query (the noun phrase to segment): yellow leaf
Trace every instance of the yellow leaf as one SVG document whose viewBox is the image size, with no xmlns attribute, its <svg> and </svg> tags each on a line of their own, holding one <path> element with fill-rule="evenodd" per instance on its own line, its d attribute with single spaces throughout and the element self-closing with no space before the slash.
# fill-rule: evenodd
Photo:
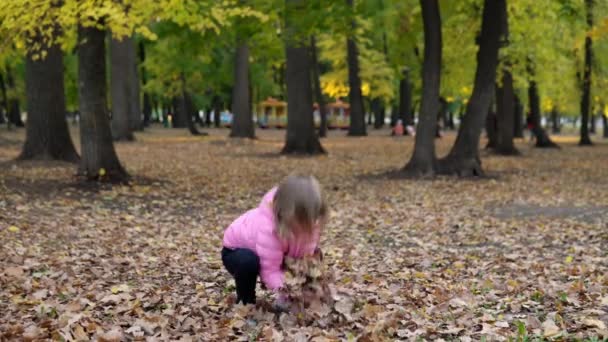
<svg viewBox="0 0 608 342">
<path fill-rule="evenodd" d="M 102 177 L 106 175 L 106 170 L 104 168 L 100 168 L 99 171 L 99 176 Z"/>
<path fill-rule="evenodd" d="M 14 226 L 10 226 L 8 229 L 8 231 L 13 232 L 15 233 L 20 231 L 20 229 L 18 227 Z"/>
<path fill-rule="evenodd" d="M 567 264 L 572 263 L 573 259 L 573 256 L 567 256 L 565 260 L 565 261 Z"/>
</svg>

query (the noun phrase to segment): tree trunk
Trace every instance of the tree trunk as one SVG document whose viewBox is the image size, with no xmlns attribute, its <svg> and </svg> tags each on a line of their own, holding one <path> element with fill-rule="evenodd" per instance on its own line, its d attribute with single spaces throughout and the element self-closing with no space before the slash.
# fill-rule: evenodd
<svg viewBox="0 0 608 342">
<path fill-rule="evenodd" d="M 522 103 L 520 101 L 518 96 L 514 96 L 515 106 L 514 116 L 515 114 L 514 121 L 514 125 L 513 129 L 514 133 L 513 132 L 514 137 L 520 138 L 524 138 L 523 131 L 523 111 L 524 111 Z"/>
<path fill-rule="evenodd" d="M 8 119 L 9 125 L 13 124 L 17 127 L 23 127 L 25 126 L 21 118 L 21 113 L 19 101 L 15 94 L 12 96 L 8 97 L 7 102 L 8 107 L 7 112 Z M 6 69 L 7 83 L 7 88 L 11 90 L 14 94 L 16 91 L 15 87 L 15 83 L 11 69 L 7 67 Z"/>
<path fill-rule="evenodd" d="M 589 131 L 590 102 L 591 90 L 592 58 L 593 58 L 592 47 L 592 41 L 590 36 L 586 34 L 585 43 L 585 56 L 583 77 L 582 84 L 581 113 L 581 124 L 579 145 L 591 145 L 593 144 L 590 138 Z M 593 26 L 593 4 L 594 0 L 585 0 L 587 26 L 588 30 L 591 30 Z"/>
<path fill-rule="evenodd" d="M 561 129 L 560 124 L 560 119 L 559 114 L 556 107 L 554 106 L 552 109 L 551 113 L 552 129 L 552 133 L 556 134 L 560 133 Z"/>
<path fill-rule="evenodd" d="M 145 127 L 149 125 L 151 120 L 152 110 L 153 107 L 151 103 L 151 99 L 149 93 L 146 91 L 144 91 L 143 96 L 143 126 Z M 147 74 L 146 69 L 144 64 L 146 59 L 144 42 L 140 40 L 139 45 L 139 55 L 141 66 L 141 83 L 144 88 L 147 83 Z"/>
<path fill-rule="evenodd" d="M 205 113 L 205 125 L 206 127 L 210 127 L 212 123 L 212 116 L 211 114 L 213 110 L 211 106 L 210 106 L 206 108 Z"/>
<path fill-rule="evenodd" d="M 591 114 L 590 116 L 589 125 L 589 133 L 592 134 L 596 134 L 596 116 L 595 114 Z"/>
<path fill-rule="evenodd" d="M 141 92 L 141 88 L 138 67 L 137 47 L 133 37 L 123 39 L 127 41 L 128 53 L 128 68 L 129 75 L 128 79 L 131 91 L 129 92 L 130 97 L 128 102 L 130 107 L 130 123 L 132 131 L 142 131 L 143 129 L 142 111 L 141 106 L 141 100 L 140 96 Z"/>
<path fill-rule="evenodd" d="M 59 45 L 47 46 L 43 41 L 41 35 L 36 35 L 33 40 L 37 44 L 43 45 L 47 53 L 46 58 L 33 60 L 30 52 L 26 59 L 26 93 L 28 109 L 28 118 L 26 128 L 26 139 L 21 153 L 18 159 L 23 160 L 39 159 L 44 160 L 59 160 L 77 163 L 80 159 L 75 149 L 69 133 L 66 117 L 66 111 L 64 87 L 64 74 L 63 55 Z"/>
<path fill-rule="evenodd" d="M 515 117 L 515 96 L 513 86 L 513 80 L 512 75 L 507 66 L 502 71 L 502 78 L 501 87 L 498 87 L 496 93 L 497 115 L 497 127 L 498 131 L 497 136 L 497 145 L 495 149 L 496 153 L 503 155 L 520 155 L 513 142 L 514 135 Z"/>
<path fill-rule="evenodd" d="M 558 145 L 553 142 L 548 135 L 544 129 L 541 125 L 540 105 L 540 101 L 537 88 L 536 81 L 531 80 L 529 84 L 528 93 L 529 102 L 530 106 L 530 114 L 532 125 L 532 132 L 535 136 L 536 140 L 535 146 L 541 148 L 558 148 Z"/>
<path fill-rule="evenodd" d="M 409 68 L 404 68 L 402 72 L 402 78 L 400 82 L 399 112 L 399 117 L 402 121 L 404 125 L 413 125 L 412 104 L 412 86 L 410 81 Z"/>
<path fill-rule="evenodd" d="M 422 11 L 424 31 L 424 51 L 422 100 L 417 131 L 415 138 L 415 143 L 413 155 L 402 171 L 407 175 L 414 176 L 433 176 L 436 172 L 436 161 L 434 137 L 437 121 L 437 115 L 440 105 L 439 100 L 442 45 L 442 40 L 440 10 L 438 0 L 420 0 Z"/>
<path fill-rule="evenodd" d="M 374 127 L 375 129 L 379 129 L 383 127 L 384 126 L 385 114 L 385 108 L 382 99 L 378 98 L 374 98 L 371 103 L 370 107 L 374 117 Z"/>
<path fill-rule="evenodd" d="M 187 122 L 188 117 L 186 111 L 180 109 L 180 100 L 181 102 L 184 95 L 180 94 L 172 98 L 173 115 L 172 118 L 172 128 L 184 128 L 188 127 L 188 120 Z"/>
<path fill-rule="evenodd" d="M 497 115 L 491 107 L 486 117 L 485 125 L 486 127 L 486 132 L 488 141 L 485 149 L 496 149 L 498 145 L 498 126 Z"/>
<path fill-rule="evenodd" d="M 4 124 L 5 122 L 5 113 L 8 113 L 8 104 L 7 97 L 6 88 L 3 75 L 0 72 L 0 94 L 1 98 L 0 109 L 0 124 Z"/>
<path fill-rule="evenodd" d="M 306 43 L 303 39 L 301 29 L 294 24 L 292 17 L 306 10 L 306 2 L 299 0 L 286 0 L 287 11 L 286 20 L 286 77 L 288 104 L 288 109 L 286 141 L 281 153 L 286 154 L 316 154 L 325 153 L 314 128 L 313 112 L 312 91 L 310 76 L 310 55 Z"/>
<path fill-rule="evenodd" d="M 107 110 L 107 93 L 105 53 L 105 32 L 93 27 L 79 27 L 78 40 L 81 44 L 78 48 L 78 78 L 81 143 L 81 150 L 82 156 L 78 172 L 90 180 L 118 182 L 125 182 L 130 178 L 121 165 L 115 153 Z"/>
<path fill-rule="evenodd" d="M 321 85 L 320 80 L 320 71 L 317 51 L 316 40 L 314 35 L 310 38 L 312 61 L 312 73 L 315 97 L 317 103 L 319 107 L 320 120 L 319 135 L 322 138 L 326 137 L 327 133 L 327 118 L 326 103 L 322 93 Z"/>
<path fill-rule="evenodd" d="M 605 113 L 601 113 L 601 115 L 603 123 L 603 136 L 604 138 L 608 138 L 608 117 Z M 603 105 L 602 108 L 604 108 Z"/>
<path fill-rule="evenodd" d="M 231 129 L 230 137 L 255 138 L 254 124 L 250 104 L 250 100 L 251 96 L 249 84 L 249 48 L 246 42 L 241 42 L 237 48 L 235 61 L 234 78 L 234 84 L 232 100 L 233 117 Z"/>
<path fill-rule="evenodd" d="M 351 31 L 353 35 L 349 35 L 347 42 L 347 58 L 348 68 L 349 90 L 350 112 L 350 122 L 348 134 L 350 136 L 363 136 L 367 135 L 366 131 L 365 114 L 361 89 L 361 81 L 359 71 L 358 51 L 354 35 L 355 29 L 356 27 L 354 18 L 351 23 Z M 349 7 L 354 11 L 354 0 L 346 0 Z"/>
<path fill-rule="evenodd" d="M 124 37 L 121 41 L 113 37 L 110 41 L 111 77 L 110 89 L 111 97 L 112 120 L 111 124 L 113 139 L 116 141 L 134 141 L 133 129 L 134 123 L 131 122 L 133 116 L 131 112 L 133 107 L 130 102 L 133 98 L 132 94 L 134 91 L 130 78 L 132 75 L 130 71 L 130 62 L 129 44 L 132 44 L 132 39 Z"/>
<path fill-rule="evenodd" d="M 214 120 L 214 124 L 217 129 L 221 126 L 221 113 L 223 104 L 219 95 L 215 95 L 212 102 L 213 102 Z"/>
<path fill-rule="evenodd" d="M 191 97 L 190 93 L 184 90 L 181 97 L 180 96 L 179 106 L 178 110 L 183 112 L 183 116 L 187 117 L 187 125 L 190 133 L 195 136 L 199 135 L 203 135 L 197 128 L 193 119 L 193 116 L 197 114 L 197 110 Z"/>
<path fill-rule="evenodd" d="M 485 0 L 484 3 L 481 32 L 479 42 L 479 49 L 477 53 L 477 67 L 473 92 L 467 106 L 467 110 L 457 136 L 455 144 L 449 153 L 439 164 L 439 171 L 444 174 L 454 174 L 462 176 L 478 176 L 483 175 L 478 149 L 481 131 L 494 94 L 494 90 L 498 60 L 498 54 L 503 17 L 505 12 L 506 0 Z"/>
</svg>

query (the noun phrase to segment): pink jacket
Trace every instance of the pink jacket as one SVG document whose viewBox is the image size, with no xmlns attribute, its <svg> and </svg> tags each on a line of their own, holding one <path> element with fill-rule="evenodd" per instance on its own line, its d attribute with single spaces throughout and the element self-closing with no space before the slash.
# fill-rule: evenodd
<svg viewBox="0 0 608 342">
<path fill-rule="evenodd" d="M 283 286 L 284 276 L 281 268 L 284 256 L 297 258 L 313 254 L 318 244 L 320 235 L 320 228 L 315 229 L 313 235 L 296 238 L 282 239 L 276 234 L 276 225 L 272 206 L 272 202 L 277 189 L 275 187 L 266 194 L 257 208 L 248 211 L 235 220 L 224 232 L 223 246 L 230 249 L 245 248 L 254 251 L 260 259 L 260 275 L 263 282 L 269 289 L 276 290 Z"/>
</svg>

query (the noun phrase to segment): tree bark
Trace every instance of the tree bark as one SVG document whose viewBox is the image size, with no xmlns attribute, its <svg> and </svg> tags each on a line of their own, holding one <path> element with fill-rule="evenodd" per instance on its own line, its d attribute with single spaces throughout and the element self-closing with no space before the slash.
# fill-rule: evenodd
<svg viewBox="0 0 608 342">
<path fill-rule="evenodd" d="M 207 135 L 200 132 L 197 128 L 193 119 L 193 116 L 197 114 L 197 111 L 191 96 L 188 91 L 184 90 L 180 98 L 178 111 L 182 111 L 184 116 L 187 118 L 187 125 L 190 133 L 195 136 L 200 135 Z"/>
<path fill-rule="evenodd" d="M 417 131 L 415 138 L 415 143 L 413 155 L 403 170 L 404 174 L 411 176 L 431 176 L 435 174 L 437 165 L 436 160 L 434 139 L 437 122 L 437 116 L 440 106 L 439 99 L 442 44 L 441 22 L 440 11 L 438 0 L 419 0 L 422 10 L 424 33 L 424 51 L 422 100 Z"/>
<path fill-rule="evenodd" d="M 221 113 L 223 104 L 219 95 L 214 95 L 212 103 L 213 101 L 214 121 L 214 126 L 218 129 L 221 125 Z"/>
<path fill-rule="evenodd" d="M 412 104 L 412 86 L 410 80 L 409 69 L 405 67 L 402 71 L 402 78 L 400 82 L 399 112 L 399 117 L 402 121 L 404 125 L 413 125 Z"/>
<path fill-rule="evenodd" d="M 532 122 L 532 132 L 535 136 L 536 140 L 535 146 L 541 148 L 558 148 L 558 145 L 553 142 L 548 135 L 544 129 L 541 125 L 540 105 L 540 101 L 537 88 L 536 81 L 531 80 L 529 84 L 528 93 L 531 120 Z"/>
<path fill-rule="evenodd" d="M 320 71 L 317 48 L 315 35 L 312 35 L 310 44 L 311 44 L 312 65 L 313 81 L 315 98 L 317 103 L 319 107 L 320 121 L 319 132 L 319 137 L 323 138 L 327 136 L 327 112 L 326 103 L 322 93 L 321 85 L 320 80 Z"/>
<path fill-rule="evenodd" d="M 552 133 L 556 134 L 560 133 L 561 129 L 560 124 L 560 119 L 559 114 L 556 107 L 553 107 L 551 113 L 552 129 Z"/>
<path fill-rule="evenodd" d="M 498 125 L 497 114 L 490 108 L 486 117 L 485 125 L 486 127 L 486 132 L 488 141 L 485 149 L 496 149 L 498 145 Z"/>
<path fill-rule="evenodd" d="M 135 140 L 133 133 L 134 122 L 132 124 L 133 115 L 131 111 L 133 107 L 130 102 L 133 98 L 132 93 L 136 90 L 132 88 L 130 67 L 131 61 L 130 62 L 129 44 L 133 43 L 131 39 L 127 38 L 120 40 L 113 38 L 110 40 L 111 78 L 110 86 L 112 117 L 111 126 L 113 139 L 116 141 L 131 141 Z"/>
<path fill-rule="evenodd" d="M 601 113 L 601 115 L 603 123 L 603 136 L 604 138 L 608 138 L 608 117 L 605 113 Z M 602 108 L 604 108 L 603 106 L 602 104 Z"/>
<path fill-rule="evenodd" d="M 234 78 L 234 84 L 232 100 L 232 107 L 234 116 L 232 121 L 230 137 L 250 138 L 251 139 L 255 138 L 253 118 L 250 106 L 250 101 L 251 97 L 249 79 L 249 48 L 246 42 L 240 42 L 237 48 L 235 61 Z"/>
<path fill-rule="evenodd" d="M 0 124 L 4 124 L 5 123 L 7 119 L 5 119 L 5 113 L 8 113 L 8 104 L 7 97 L 6 88 L 3 75 L 0 72 L 0 94 L 1 98 L 0 109 Z"/>
<path fill-rule="evenodd" d="M 172 126 L 174 128 L 188 128 L 188 117 L 186 111 L 180 109 L 180 101 L 182 101 L 183 95 L 179 93 L 177 96 L 173 97 L 171 102 L 173 107 Z"/>
<path fill-rule="evenodd" d="M 17 127 L 24 127 L 25 125 L 21 118 L 21 113 L 19 101 L 17 97 L 13 95 L 7 99 L 7 103 L 8 107 L 7 110 L 7 114 L 9 125 L 14 125 Z M 11 90 L 15 94 L 15 83 L 11 69 L 7 67 L 6 69 L 7 83 L 7 88 Z"/>
<path fill-rule="evenodd" d="M 38 34 L 33 39 L 36 44 L 40 44 L 46 50 L 46 57 L 42 59 L 38 58 L 34 61 L 31 51 L 26 58 L 26 94 L 28 109 L 28 118 L 26 128 L 26 139 L 21 153 L 18 159 L 23 160 L 59 160 L 77 163 L 80 159 L 74 147 L 68 128 L 66 117 L 66 109 L 64 87 L 64 76 L 63 55 L 59 45 L 55 44 L 49 47 L 44 43 L 42 36 Z"/>
<path fill-rule="evenodd" d="M 585 43 L 585 56 L 583 77 L 582 84 L 581 113 L 581 119 L 580 138 L 579 145 L 583 146 L 593 144 L 590 138 L 589 129 L 590 103 L 591 89 L 592 57 L 593 59 L 592 46 L 592 41 L 590 36 L 586 34 Z M 593 0 L 585 0 L 586 14 L 587 27 L 590 31 L 593 26 Z"/>
<path fill-rule="evenodd" d="M 348 136 L 366 136 L 365 113 L 361 88 L 361 81 L 359 73 L 360 70 L 359 65 L 357 43 L 356 45 L 354 34 L 356 27 L 354 18 L 351 23 L 351 31 L 354 35 L 349 35 L 347 42 L 347 56 L 348 68 L 349 90 L 350 112 L 350 122 Z M 354 13 L 354 0 L 346 0 L 347 4 L 352 10 Z"/>
<path fill-rule="evenodd" d="M 382 99 L 378 98 L 374 98 L 371 103 L 370 107 L 374 117 L 374 129 L 379 129 L 383 127 L 384 126 L 385 116 L 385 108 Z"/>
<path fill-rule="evenodd" d="M 505 12 L 503 8 L 506 4 L 506 0 L 485 0 L 482 18 L 482 25 L 477 56 L 477 67 L 473 92 L 467 106 L 467 110 L 457 136 L 455 144 L 447 156 L 439 162 L 439 173 L 463 176 L 482 176 L 483 172 L 479 155 L 479 141 L 482 129 L 495 89 L 496 70 L 498 63 L 498 53 L 502 28 L 502 18 Z"/>
<path fill-rule="evenodd" d="M 151 120 L 152 110 L 153 107 L 151 103 L 151 99 L 149 93 L 145 90 L 143 93 L 143 126 L 145 127 L 149 125 Z M 147 83 L 147 74 L 146 69 L 144 64 L 146 59 L 144 42 L 140 40 L 139 45 L 139 57 L 141 65 L 141 83 L 144 88 Z"/>
<path fill-rule="evenodd" d="M 124 38 L 127 40 L 128 56 L 128 68 L 129 75 L 128 80 L 131 91 L 129 93 L 130 97 L 128 102 L 130 107 L 130 126 L 132 131 L 143 131 L 143 126 L 141 100 L 140 96 L 141 92 L 141 88 L 138 67 L 137 49 L 134 37 Z"/>
<path fill-rule="evenodd" d="M 515 97 L 513 86 L 513 80 L 511 72 L 507 68 L 502 69 L 502 78 L 501 87 L 498 87 L 496 92 L 497 114 L 497 128 L 498 128 L 496 152 L 501 155 L 519 155 L 520 153 L 516 148 L 513 141 L 514 137 L 515 115 L 516 110 Z"/>
<path fill-rule="evenodd" d="M 107 110 L 107 97 L 105 51 L 105 32 L 94 27 L 79 27 L 78 37 L 81 44 L 78 48 L 78 78 L 81 143 L 81 150 L 82 156 L 79 169 L 79 173 L 90 180 L 95 180 L 115 182 L 125 182 L 130 178 L 121 165 L 115 153 Z"/>
<path fill-rule="evenodd" d="M 310 76 L 310 55 L 306 43 L 302 38 L 301 30 L 296 25 L 292 16 L 306 10 L 305 2 L 298 0 L 285 0 L 288 11 L 285 24 L 287 33 L 286 42 L 286 77 L 288 104 L 288 109 L 286 141 L 281 153 L 286 154 L 316 154 L 325 153 L 314 128 L 313 112 L 312 91 Z"/>
<path fill-rule="evenodd" d="M 523 106 L 519 99 L 519 97 L 515 95 L 514 98 L 515 104 L 514 102 L 515 107 L 514 118 L 514 125 L 513 129 L 514 133 L 513 132 L 514 137 L 520 138 L 524 138 L 523 131 L 523 110 L 524 112 Z"/>
</svg>

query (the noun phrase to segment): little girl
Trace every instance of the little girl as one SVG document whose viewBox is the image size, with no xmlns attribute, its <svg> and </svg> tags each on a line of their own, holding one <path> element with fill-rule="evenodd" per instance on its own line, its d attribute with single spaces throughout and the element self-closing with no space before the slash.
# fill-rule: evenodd
<svg viewBox="0 0 608 342">
<path fill-rule="evenodd" d="M 321 230 L 325 220 L 327 211 L 321 188 L 317 180 L 311 176 L 289 176 L 265 195 L 257 208 L 248 211 L 235 220 L 225 231 L 221 255 L 224 266 L 236 281 L 237 303 L 254 304 L 256 300 L 255 290 L 258 274 L 267 288 L 277 292 L 282 288 L 284 279 L 282 268 L 283 258 L 287 256 L 298 258 L 314 254 L 318 246 Z M 277 306 L 281 307 L 285 304 L 279 295 Z"/>
</svg>

